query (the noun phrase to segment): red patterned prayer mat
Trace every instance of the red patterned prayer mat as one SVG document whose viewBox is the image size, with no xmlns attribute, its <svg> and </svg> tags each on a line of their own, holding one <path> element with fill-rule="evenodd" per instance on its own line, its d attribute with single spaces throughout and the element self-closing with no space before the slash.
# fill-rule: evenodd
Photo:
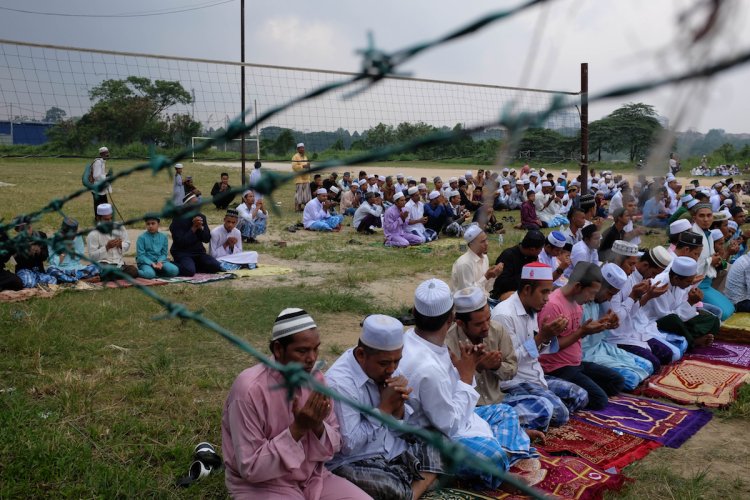
<svg viewBox="0 0 750 500">
<path fill-rule="evenodd" d="M 735 400 L 740 385 L 750 380 L 750 371 L 746 369 L 730 366 L 719 365 L 691 359 L 687 359 L 669 367 L 659 375 L 649 379 L 645 394 L 664 397 L 683 404 L 700 404 L 711 407 L 719 407 L 728 405 Z"/>
<path fill-rule="evenodd" d="M 718 364 L 734 366 L 747 369 L 750 369 L 750 346 L 746 345 L 741 345 L 717 341 L 709 346 L 695 348 L 685 357 L 688 359 L 695 359 L 705 361 L 714 364 Z"/>
<path fill-rule="evenodd" d="M 103 287 L 110 288 L 126 288 L 134 286 L 131 282 L 124 280 L 119 280 L 104 282 L 102 283 Z M 155 279 L 147 279 L 138 277 L 134 280 L 138 285 L 145 286 L 157 286 L 166 285 L 167 283 L 163 281 Z"/>
<path fill-rule="evenodd" d="M 549 454 L 558 456 L 563 453 L 572 453 L 579 457 L 583 458 L 600 468 L 607 469 L 614 467 L 621 469 L 635 461 L 645 457 L 652 450 L 661 446 L 658 442 L 627 434 L 615 429 L 596 426 L 583 421 L 573 419 L 563 426 L 550 430 L 546 435 L 545 443 L 541 448 Z"/>
<path fill-rule="evenodd" d="M 614 429 L 639 437 L 659 442 L 665 446 L 676 448 L 680 446 L 705 425 L 712 417 L 712 412 L 703 409 L 693 410 L 643 398 L 624 395 L 611 397 L 608 404 L 603 410 L 589 411 L 581 411 L 572 415 L 574 419 L 583 420 L 588 423 L 607 428 Z"/>
</svg>

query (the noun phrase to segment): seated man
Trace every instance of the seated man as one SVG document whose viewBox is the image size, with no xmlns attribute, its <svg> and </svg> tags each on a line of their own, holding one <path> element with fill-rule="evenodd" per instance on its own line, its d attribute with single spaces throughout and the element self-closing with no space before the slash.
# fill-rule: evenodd
<svg viewBox="0 0 750 500">
<path fill-rule="evenodd" d="M 548 234 L 543 248 L 538 257 L 538 261 L 549 266 L 553 269 L 554 286 L 558 287 L 562 286 L 568 281 L 563 275 L 565 270 L 570 264 L 570 253 L 565 251 L 565 247 L 568 241 L 564 234 L 558 231 L 553 231 Z"/>
<path fill-rule="evenodd" d="M 228 183 L 228 173 L 225 172 L 220 174 L 220 181 L 215 183 L 211 189 L 212 201 L 217 209 L 224 210 L 234 201 L 236 194 L 231 192 L 231 187 Z"/>
<path fill-rule="evenodd" d="M 87 238 L 88 254 L 91 260 L 105 266 L 113 266 L 133 278 L 138 278 L 138 270 L 136 266 L 124 263 L 123 254 L 129 250 L 131 244 L 126 230 L 120 223 L 114 223 L 110 233 L 106 233 L 99 230 L 99 226 L 88 234 Z M 97 206 L 97 224 L 113 224 L 113 206 L 106 203 Z M 110 279 L 120 279 L 119 275 L 113 275 Z"/>
<path fill-rule="evenodd" d="M 55 277 L 58 283 L 72 283 L 80 281 L 99 281 L 99 269 L 95 264 L 85 265 L 81 261 L 85 251 L 83 237 L 76 234 L 78 230 L 78 221 L 67 216 L 63 221 L 59 234 L 63 239 L 64 251 L 57 251 L 50 245 L 48 249 L 49 255 L 49 265 L 46 272 Z"/>
<path fill-rule="evenodd" d="M 425 240 L 420 236 L 409 232 L 408 218 L 409 214 L 405 209 L 406 200 L 403 192 L 396 192 L 393 197 L 394 204 L 386 210 L 383 219 L 384 242 L 385 246 L 398 247 L 405 247 L 422 244 Z"/>
<path fill-rule="evenodd" d="M 405 205 L 405 209 L 409 215 L 407 222 L 409 226 L 408 231 L 421 237 L 423 242 L 431 242 L 439 236 L 433 230 L 426 228 L 424 224 L 429 220 L 424 213 L 424 203 L 421 198 L 420 190 L 416 187 L 411 187 L 406 191 L 409 198 Z"/>
<path fill-rule="evenodd" d="M 232 271 L 247 268 L 254 269 L 257 265 L 258 254 L 254 251 L 243 251 L 240 232 L 236 227 L 238 219 L 238 212 L 232 209 L 228 209 L 225 215 L 223 225 L 215 227 L 211 232 L 210 251 L 210 255 L 218 260 L 223 271 Z"/>
<path fill-rule="evenodd" d="M 596 321 L 589 320 L 582 323 L 583 310 L 582 305 L 594 299 L 601 286 L 603 278 L 599 266 L 586 262 L 581 262 L 576 265 L 567 284 L 551 293 L 548 301 L 540 313 L 538 320 L 540 327 L 544 324 L 562 317 L 567 318 L 567 325 L 558 337 L 559 351 L 553 354 L 544 354 L 540 356 L 540 362 L 546 374 L 561 378 L 581 387 L 587 391 L 589 400 L 588 408 L 594 410 L 602 409 L 607 405 L 608 397 L 621 392 L 624 386 L 624 379 L 612 369 L 593 363 L 583 361 L 581 339 L 585 337 L 617 326 L 617 316 L 611 311 Z"/>
<path fill-rule="evenodd" d="M 383 201 L 380 193 L 376 192 L 367 192 L 364 196 L 364 200 L 355 211 L 352 222 L 352 226 L 357 232 L 367 234 L 374 234 L 376 229 L 382 227 L 383 205 Z"/>
<path fill-rule="evenodd" d="M 430 192 L 428 196 L 428 203 L 424 205 L 424 214 L 427 218 L 427 222 L 424 224 L 426 228 L 431 230 L 438 234 L 442 232 L 452 220 L 451 219 L 451 214 L 442 196 L 440 191 L 436 189 Z"/>
<path fill-rule="evenodd" d="M 513 228 L 519 229 L 536 230 L 547 227 L 546 223 L 544 222 L 538 217 L 535 205 L 536 193 L 533 189 L 526 191 L 526 199 L 521 206 L 521 222 Z"/>
<path fill-rule="evenodd" d="M 517 372 L 517 361 L 510 335 L 501 324 L 491 320 L 490 309 L 484 289 L 474 286 L 457 291 L 454 295 L 456 317 L 455 321 L 448 331 L 445 344 L 455 356 L 461 355 L 461 344 L 473 345 L 481 349 L 483 353 L 477 363 L 475 375 L 476 389 L 480 396 L 477 406 L 498 404 L 502 402 L 514 408 L 518 416 L 520 425 L 525 429 L 544 431 L 548 428 L 554 411 L 553 405 L 545 398 L 529 394 L 507 395 L 499 385 L 504 381 L 511 380 Z"/>
<path fill-rule="evenodd" d="M 168 260 L 168 237 L 159 231 L 160 218 L 155 215 L 146 215 L 144 219 L 146 226 L 146 231 L 139 236 L 137 240 L 136 251 L 136 264 L 138 267 L 138 273 L 141 278 L 152 279 L 156 277 L 172 277 L 177 276 L 179 270 L 176 265 Z"/>
<path fill-rule="evenodd" d="M 561 317 L 539 326 L 537 316 L 544 305 L 553 289 L 553 269 L 542 263 L 534 262 L 524 266 L 519 290 L 493 309 L 491 318 L 503 325 L 511 337 L 517 361 L 517 372 L 511 380 L 501 382 L 500 387 L 506 394 L 517 395 L 533 395 L 545 398 L 554 407 L 550 425 L 561 426 L 567 422 L 570 414 L 588 405 L 588 395 L 586 391 L 573 383 L 554 377 L 546 376 L 539 362 L 539 353 L 555 353 L 559 347 L 557 337 L 567 326 L 568 318 Z"/>
<path fill-rule="evenodd" d="M 305 229 L 315 231 L 329 232 L 335 230 L 339 230 L 344 217 L 340 215 L 331 215 L 328 211 L 331 205 L 327 200 L 327 190 L 321 187 L 315 191 L 316 197 L 311 200 L 305 205 L 303 213 L 303 224 Z"/>
<path fill-rule="evenodd" d="M 738 258 L 731 266 L 728 273 L 725 288 L 725 295 L 734 305 L 736 312 L 750 312 L 750 254 L 745 254 Z"/>
<path fill-rule="evenodd" d="M 242 241 L 250 243 L 256 243 L 256 238 L 260 235 L 266 232 L 268 216 L 268 212 L 264 205 L 264 201 L 259 198 L 256 202 L 254 190 L 246 190 L 243 194 L 243 203 L 239 204 L 236 208 L 239 218 L 237 228 L 240 232 L 242 236 Z"/>
<path fill-rule="evenodd" d="M 184 215 L 176 217 L 169 226 L 172 237 L 171 253 L 179 271 L 179 276 L 193 277 L 197 272 L 204 273 L 217 273 L 221 271 L 220 263 L 213 257 L 207 254 L 204 244 L 210 242 L 211 234 L 204 214 L 200 213 L 190 218 Z M 185 197 L 183 206 L 187 211 L 191 205 L 199 203 L 195 194 L 189 194 Z"/>
<path fill-rule="evenodd" d="M 504 267 L 502 263 L 496 264 L 490 270 L 487 257 L 488 243 L 488 238 L 485 232 L 476 224 L 471 224 L 464 233 L 464 239 L 468 245 L 467 251 L 457 259 L 452 268 L 452 282 L 454 291 L 476 286 L 484 290 L 485 296 L 489 298 L 489 293 L 493 287 L 495 278 L 501 273 Z M 493 301 L 493 306 L 498 302 Z"/>
<path fill-rule="evenodd" d="M 350 482 L 329 472 L 325 465 L 341 447 L 341 437 L 332 402 L 329 398 L 304 386 L 296 389 L 293 399 L 289 401 L 280 372 L 260 363 L 243 371 L 233 383 L 223 409 L 222 424 L 222 450 L 224 454 L 225 483 L 231 497 L 245 499 L 366 499 L 370 497 Z M 276 362 L 285 365 L 292 363 L 301 364 L 308 373 L 312 373 L 317 360 L 320 337 L 318 329 L 312 318 L 302 309 L 290 308 L 282 311 L 274 323 L 270 348 Z M 324 383 L 322 375 L 315 373 L 316 379 Z"/>
<path fill-rule="evenodd" d="M 431 427 L 442 433 L 449 439 L 462 443 L 473 453 L 483 458 L 491 460 L 499 469 L 506 470 L 517 460 L 535 457 L 537 452 L 530 446 L 529 436 L 521 429 L 515 411 L 507 405 L 500 404 L 475 407 L 480 394 L 472 387 L 477 364 L 483 353 L 473 345 L 461 344 L 461 357 L 452 359 L 445 342 L 447 332 L 453 320 L 453 300 L 448 284 L 436 279 L 429 279 L 416 288 L 413 312 L 416 326 L 405 334 L 402 362 L 399 367 L 413 389 L 408 402 L 414 411 L 408 420 L 411 424 L 422 427 Z M 499 478 L 473 469 L 464 463 L 457 475 L 477 480 L 484 488 L 497 488 L 501 482 Z"/>
<path fill-rule="evenodd" d="M 574 244 L 571 251 L 570 260 L 570 265 L 564 272 L 564 277 L 569 277 L 573 271 L 575 266 L 580 262 L 584 262 L 599 265 L 599 257 L 598 250 L 601 240 L 601 234 L 598 228 L 595 224 L 590 224 L 581 229 L 582 240 Z"/>
<path fill-rule="evenodd" d="M 336 404 L 335 411 L 340 428 L 342 443 L 341 449 L 327 465 L 330 470 L 354 483 L 374 498 L 418 499 L 443 471 L 440 456 L 435 449 L 420 440 L 407 440 L 393 429 L 345 404 Z M 326 373 L 326 381 L 332 389 L 364 405 L 376 408 L 382 413 L 403 421 L 411 414 L 411 408 L 405 405 L 411 391 L 406 378 L 399 374 L 398 367 L 402 354 L 404 331 L 400 321 L 385 315 L 370 315 L 364 320 L 358 346 L 344 352 Z"/>
<path fill-rule="evenodd" d="M 27 242 L 23 246 L 19 246 L 18 251 L 15 256 L 16 266 L 15 271 L 17 275 L 23 282 L 23 288 L 32 288 L 39 284 L 57 284 L 56 278 L 45 271 L 45 262 L 49 257 L 49 253 L 47 245 L 42 241 L 47 239 L 46 233 L 39 231 L 35 231 L 32 226 L 31 221 L 27 218 L 19 218 L 16 223 L 15 230 L 28 238 Z"/>
<path fill-rule="evenodd" d="M 503 268 L 500 274 L 495 280 L 490 296 L 494 299 L 502 301 L 513 293 L 518 290 L 521 278 L 522 269 L 525 265 L 536 261 L 546 241 L 544 234 L 537 230 L 528 230 L 524 236 L 520 244 L 504 250 L 497 258 L 495 264 L 503 263 Z"/>
<path fill-rule="evenodd" d="M 359 195 L 358 196 L 359 187 L 356 182 L 351 182 L 345 189 L 342 194 L 341 197 L 340 209 L 343 215 L 348 216 L 353 216 L 360 204 Z"/>
</svg>

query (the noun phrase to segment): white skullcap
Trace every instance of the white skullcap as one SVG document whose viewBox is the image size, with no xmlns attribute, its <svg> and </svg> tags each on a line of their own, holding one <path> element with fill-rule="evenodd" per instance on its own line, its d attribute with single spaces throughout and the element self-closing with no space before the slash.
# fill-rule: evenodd
<svg viewBox="0 0 750 500">
<path fill-rule="evenodd" d="M 649 255 L 652 261 L 660 267 L 665 268 L 671 263 L 673 259 L 673 255 L 663 246 L 656 246 L 649 251 Z"/>
<path fill-rule="evenodd" d="M 563 248 L 567 241 L 566 237 L 561 232 L 557 231 L 551 231 L 547 237 L 547 242 L 552 245 L 558 248 Z"/>
<path fill-rule="evenodd" d="M 734 220 L 730 220 L 729 222 L 728 220 L 728 227 L 736 231 L 739 227 L 739 225 Z"/>
<path fill-rule="evenodd" d="M 604 177 L 605 177 L 605 179 L 611 178 L 612 177 L 611 174 L 607 173 L 606 173 Z"/>
<path fill-rule="evenodd" d="M 303 147 L 305 147 L 304 143 L 300 142 L 301 143 L 298 143 L 296 147 L 298 148 Z"/>
<path fill-rule="evenodd" d="M 637 245 L 623 240 L 616 240 L 613 244 L 612 249 L 613 253 L 625 256 L 640 256 Z"/>
<path fill-rule="evenodd" d="M 107 203 L 102 203 L 104 204 L 99 204 L 96 209 L 96 213 L 100 216 L 111 215 L 113 214 L 113 209 L 112 205 Z"/>
<path fill-rule="evenodd" d="M 715 229 L 711 230 L 710 235 L 713 241 L 716 241 L 724 237 L 723 232 L 719 229 Z"/>
<path fill-rule="evenodd" d="M 621 289 L 627 280 L 627 275 L 620 267 L 613 263 L 608 263 L 601 267 L 602 276 L 612 288 Z"/>
<path fill-rule="evenodd" d="M 449 194 L 449 198 L 451 198 L 455 196 L 460 196 L 460 192 L 456 190 L 451 190 Z"/>
<path fill-rule="evenodd" d="M 524 185 L 530 185 L 530 181 L 529 179 L 525 179 L 523 182 Z"/>
<path fill-rule="evenodd" d="M 427 186 L 423 183 L 419 183 L 417 186 L 418 190 L 426 190 L 427 188 Z"/>
<path fill-rule="evenodd" d="M 515 173 L 516 171 L 516 169 L 515 168 L 511 168 L 510 171 L 511 173 Z"/>
<path fill-rule="evenodd" d="M 540 168 L 540 172 L 543 173 L 547 172 L 546 171 L 546 169 L 544 168 Z"/>
<path fill-rule="evenodd" d="M 327 194 L 327 190 L 324 188 L 318 188 L 315 193 L 316 195 L 320 195 Z"/>
<path fill-rule="evenodd" d="M 180 163 L 176 163 L 174 166 L 175 169 L 182 169 L 183 167 L 184 166 Z"/>
<path fill-rule="evenodd" d="M 524 185 L 524 181 L 519 179 L 519 180 L 516 181 L 516 184 L 519 185 Z"/>
<path fill-rule="evenodd" d="M 501 182 L 501 186 L 505 186 L 510 185 L 510 182 L 506 179 L 505 179 Z"/>
<path fill-rule="evenodd" d="M 275 340 L 317 327 L 313 319 L 307 312 L 302 309 L 296 308 L 286 308 L 277 316 L 272 329 L 272 340 Z"/>
<path fill-rule="evenodd" d="M 413 181 L 415 180 L 414 177 L 410 176 L 407 176 L 406 179 L 408 181 Z"/>
<path fill-rule="evenodd" d="M 548 265 L 538 262 L 532 262 L 522 267 L 521 280 L 553 281 L 553 269 Z"/>
<path fill-rule="evenodd" d="M 443 315 L 452 309 L 453 305 L 453 300 L 449 286 L 443 281 L 433 278 L 423 282 L 416 288 L 415 293 L 414 305 L 417 312 L 428 317 L 435 317 Z"/>
<path fill-rule="evenodd" d="M 393 351 L 403 347 L 403 324 L 398 320 L 392 317 L 380 314 L 374 314 L 369 316 L 364 320 L 360 337 L 360 341 L 365 345 L 373 349 L 384 351 Z"/>
<path fill-rule="evenodd" d="M 723 211 L 715 212 L 713 214 L 713 220 L 714 222 L 727 220 L 731 218 L 731 214 L 728 214 L 722 210 Z"/>
<path fill-rule="evenodd" d="M 733 205 L 733 201 L 730 199 L 725 199 L 722 203 L 723 206 L 729 207 Z"/>
<path fill-rule="evenodd" d="M 336 194 L 338 194 L 340 191 L 339 187 L 333 186 L 330 189 L 330 191 Z"/>
<path fill-rule="evenodd" d="M 506 173 L 510 171 L 509 170 L 507 167 L 504 167 L 502 170 L 502 172 Z"/>
<path fill-rule="evenodd" d="M 362 179 L 358 181 L 358 184 L 361 186 L 365 184 L 367 184 L 367 180 L 366 179 Z"/>
<path fill-rule="evenodd" d="M 378 176 L 378 180 L 382 182 L 385 182 L 386 181 L 386 177 L 381 175 L 382 176 Z"/>
<path fill-rule="evenodd" d="M 449 183 L 449 184 L 454 182 L 458 182 L 458 178 L 456 177 L 451 177 L 451 179 L 450 177 L 448 181 Z"/>
<path fill-rule="evenodd" d="M 368 180 L 372 179 L 376 179 L 377 177 L 373 174 L 369 174 L 368 176 L 367 174 L 367 178 Z"/>
<path fill-rule="evenodd" d="M 679 219 L 670 224 L 669 229 L 670 235 L 674 235 L 690 229 L 692 226 L 688 220 L 684 219 Z"/>
<path fill-rule="evenodd" d="M 415 186 L 413 186 L 407 189 L 409 190 L 407 191 L 410 196 L 415 194 L 418 193 L 418 188 Z"/>
<path fill-rule="evenodd" d="M 676 180 L 675 176 L 672 174 L 668 174 L 666 178 L 666 182 L 671 182 Z"/>
<path fill-rule="evenodd" d="M 697 264 L 695 260 L 689 257 L 683 256 L 679 256 L 674 258 L 671 269 L 675 274 L 685 277 L 694 276 L 697 272 Z"/>
<path fill-rule="evenodd" d="M 529 178 L 533 176 L 534 177 L 539 177 L 539 174 L 535 171 L 530 171 L 528 175 Z"/>
<path fill-rule="evenodd" d="M 432 200 L 437 198 L 441 195 L 440 194 L 438 191 L 434 190 L 430 192 L 428 196 L 429 200 Z"/>
<path fill-rule="evenodd" d="M 253 191 L 248 189 L 249 190 L 245 190 L 242 194 L 242 197 L 243 199 L 249 194 L 253 193 Z"/>
<path fill-rule="evenodd" d="M 542 183 L 542 187 L 550 187 L 552 186 L 550 182 L 548 181 L 543 181 Z"/>
<path fill-rule="evenodd" d="M 466 171 L 464 175 L 465 178 L 468 178 L 473 176 L 472 172 L 470 171 Z"/>
<path fill-rule="evenodd" d="M 568 172 L 568 170 L 567 169 L 563 169 L 561 173 L 561 175 L 563 174 L 567 174 Z"/>
<path fill-rule="evenodd" d="M 557 192 L 565 192 L 565 187 L 561 185 L 556 185 L 555 190 Z"/>
<path fill-rule="evenodd" d="M 109 152 L 108 148 L 105 146 L 99 148 L 99 153 Z"/>
<path fill-rule="evenodd" d="M 394 194 L 392 198 L 394 202 L 401 198 L 405 197 L 404 196 L 403 192 L 399 191 Z"/>
<path fill-rule="evenodd" d="M 483 231 L 478 224 L 471 224 L 464 232 L 463 236 L 466 242 L 470 243 L 482 233 Z"/>
<path fill-rule="evenodd" d="M 398 173 L 396 176 L 397 179 L 402 179 L 404 178 L 404 174 L 402 173 Z"/>
<path fill-rule="evenodd" d="M 699 203 L 700 202 L 696 199 L 693 199 L 686 204 L 686 206 L 688 209 L 692 209 L 693 207 Z"/>
<path fill-rule="evenodd" d="M 484 307 L 487 303 L 487 298 L 483 289 L 476 286 L 471 286 L 458 291 L 453 295 L 453 299 L 457 313 L 468 313 L 476 311 Z"/>
</svg>

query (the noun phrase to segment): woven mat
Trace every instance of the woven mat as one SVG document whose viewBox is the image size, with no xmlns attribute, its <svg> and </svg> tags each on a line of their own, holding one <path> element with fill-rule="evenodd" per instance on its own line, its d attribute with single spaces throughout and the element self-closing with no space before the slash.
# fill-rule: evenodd
<svg viewBox="0 0 750 500">
<path fill-rule="evenodd" d="M 226 273 L 220 273 L 216 274 L 206 273 L 197 273 L 191 277 L 179 277 L 181 276 L 170 278 L 158 278 L 156 279 L 168 283 L 179 283 L 202 284 L 229 279 L 235 278 L 234 274 Z"/>
<path fill-rule="evenodd" d="M 710 346 L 694 348 L 685 358 L 692 359 L 700 360 L 715 364 L 734 366 L 741 368 L 750 369 L 750 346 L 716 341 Z"/>
<path fill-rule="evenodd" d="M 719 365 L 692 359 L 685 359 L 674 365 L 670 366 L 661 374 L 650 379 L 644 393 L 653 396 L 665 397 L 679 403 L 688 404 L 700 404 L 710 407 L 721 407 L 731 404 L 736 398 L 737 392 L 741 384 L 750 381 L 750 371 L 746 369 L 732 366 Z"/>
<path fill-rule="evenodd" d="M 719 333 L 716 337 L 718 340 L 740 344 L 750 344 L 750 313 L 740 313 L 736 312 L 726 321 L 722 323 Z"/>
</svg>

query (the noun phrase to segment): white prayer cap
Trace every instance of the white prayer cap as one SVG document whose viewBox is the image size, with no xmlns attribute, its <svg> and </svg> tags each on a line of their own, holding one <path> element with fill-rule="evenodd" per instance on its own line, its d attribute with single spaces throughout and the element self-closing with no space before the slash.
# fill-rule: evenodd
<svg viewBox="0 0 750 500">
<path fill-rule="evenodd" d="M 689 194 L 686 194 L 681 197 L 680 201 L 685 204 L 693 200 L 694 198 L 693 196 Z"/>
<path fill-rule="evenodd" d="M 449 185 L 451 183 L 458 182 L 458 178 L 456 177 L 450 177 L 448 183 L 449 181 Z"/>
<path fill-rule="evenodd" d="M 195 199 L 197 199 L 197 195 L 195 193 L 191 192 L 192 193 L 188 193 L 183 199 L 183 205 Z"/>
<path fill-rule="evenodd" d="M 476 311 L 484 307 L 487 303 L 487 298 L 483 289 L 476 286 L 471 286 L 458 291 L 453 296 L 454 303 L 457 313 L 468 313 Z"/>
<path fill-rule="evenodd" d="M 376 179 L 377 177 L 373 174 L 369 174 L 368 176 L 367 174 L 367 178 L 368 180 L 372 179 Z"/>
<path fill-rule="evenodd" d="M 668 182 L 668 183 L 676 180 L 675 176 L 672 174 L 668 174 L 666 178 L 666 182 Z"/>
<path fill-rule="evenodd" d="M 407 176 L 406 179 L 408 181 L 413 181 L 415 180 L 414 177 L 410 176 Z"/>
<path fill-rule="evenodd" d="M 711 237 L 714 242 L 724 237 L 723 232 L 719 229 L 712 229 L 710 233 Z"/>
<path fill-rule="evenodd" d="M 692 183 L 688 183 L 685 187 L 684 190 L 685 192 L 690 191 L 692 191 L 696 189 L 696 188 Z"/>
<path fill-rule="evenodd" d="M 656 246 L 649 251 L 649 255 L 652 261 L 662 268 L 666 268 L 672 261 L 674 256 L 663 246 Z"/>
<path fill-rule="evenodd" d="M 640 256 L 641 254 L 638 250 L 637 245 L 623 240 L 616 240 L 613 244 L 612 249 L 613 253 L 625 256 Z"/>
<path fill-rule="evenodd" d="M 301 143 L 298 143 L 296 147 L 298 148 L 303 147 L 305 147 L 304 143 L 300 142 Z"/>
<path fill-rule="evenodd" d="M 107 203 L 102 203 L 104 204 L 99 204 L 96 209 L 96 211 L 97 215 L 102 216 L 111 215 L 113 214 L 113 210 L 112 205 Z"/>
<path fill-rule="evenodd" d="M 404 196 L 403 192 L 399 191 L 394 194 L 392 198 L 394 202 L 401 198 L 405 197 Z"/>
<path fill-rule="evenodd" d="M 428 317 L 435 317 L 443 315 L 452 309 L 453 305 L 453 300 L 449 286 L 444 281 L 433 278 L 423 282 L 416 288 L 415 293 L 414 305 L 417 312 Z"/>
<path fill-rule="evenodd" d="M 611 174 L 608 173 L 604 175 L 605 179 L 608 179 L 612 177 Z"/>
<path fill-rule="evenodd" d="M 720 211 L 718 212 L 714 212 L 713 215 L 713 220 L 714 222 L 727 220 L 731 218 L 731 215 L 729 215 L 725 212 L 724 211 Z"/>
<path fill-rule="evenodd" d="M 529 179 L 525 179 L 523 182 L 524 185 L 530 185 L 530 181 Z"/>
<path fill-rule="evenodd" d="M 249 190 L 245 190 L 242 194 L 242 197 L 243 199 L 249 194 L 253 193 L 253 191 L 248 189 Z"/>
<path fill-rule="evenodd" d="M 694 276 L 697 272 L 697 264 L 695 260 L 689 257 L 683 256 L 679 256 L 674 258 L 671 269 L 675 274 L 685 277 Z"/>
<path fill-rule="evenodd" d="M 542 183 L 542 187 L 550 187 L 552 186 L 550 182 L 546 181 L 543 181 Z"/>
<path fill-rule="evenodd" d="M 690 229 L 692 226 L 687 219 L 679 219 L 670 224 L 669 229 L 670 235 L 674 235 Z"/>
<path fill-rule="evenodd" d="M 99 153 L 109 152 L 108 148 L 105 146 L 101 147 L 98 149 Z"/>
<path fill-rule="evenodd" d="M 378 175 L 378 180 L 382 182 L 385 182 L 386 181 L 386 177 L 381 175 L 379 177 Z"/>
<path fill-rule="evenodd" d="M 519 179 L 519 180 L 516 181 L 516 184 L 519 185 L 524 185 L 524 181 Z"/>
<path fill-rule="evenodd" d="M 426 190 L 427 188 L 427 186 L 423 183 L 419 183 L 417 186 L 418 190 Z"/>
<path fill-rule="evenodd" d="M 561 185 L 556 185 L 555 190 L 557 192 L 565 192 L 565 187 Z"/>
<path fill-rule="evenodd" d="M 411 186 L 413 187 L 408 188 L 408 193 L 410 196 L 415 194 L 419 191 L 417 187 L 415 186 Z"/>
<path fill-rule="evenodd" d="M 548 265 L 538 262 L 533 262 L 523 266 L 522 270 L 521 279 L 524 280 L 551 281 L 553 280 L 553 269 Z"/>
<path fill-rule="evenodd" d="M 449 198 L 452 198 L 456 196 L 460 196 L 460 192 L 456 190 L 452 190 L 451 192 L 450 190 Z"/>
<path fill-rule="evenodd" d="M 509 169 L 506 167 L 505 166 L 502 170 L 503 173 L 505 173 L 509 172 Z"/>
<path fill-rule="evenodd" d="M 561 173 L 561 175 L 565 175 L 569 172 L 568 171 L 567 169 L 563 169 Z"/>
<path fill-rule="evenodd" d="M 434 190 L 431 192 L 430 192 L 428 196 L 429 200 L 432 200 L 437 198 L 441 195 L 440 194 L 438 191 Z"/>
<path fill-rule="evenodd" d="M 402 179 L 404 178 L 404 174 L 402 173 L 398 173 L 396 176 L 397 179 Z"/>
<path fill-rule="evenodd" d="M 510 184 L 510 182 L 506 179 L 505 179 L 501 182 L 501 186 L 511 185 Z"/>
<path fill-rule="evenodd" d="M 729 207 L 733 205 L 733 201 L 732 200 L 728 198 L 729 199 L 725 199 L 722 203 L 723 206 Z"/>
<path fill-rule="evenodd" d="M 312 318 L 307 312 L 302 309 L 296 308 L 286 308 L 277 316 L 272 329 L 272 340 L 276 340 L 310 329 L 317 328 L 317 326 Z"/>
<path fill-rule="evenodd" d="M 333 186 L 329 190 L 335 194 L 338 194 L 340 191 L 339 187 Z"/>
<path fill-rule="evenodd" d="M 320 188 L 316 190 L 315 194 L 318 195 L 322 195 L 327 194 L 327 192 L 325 188 Z"/>
<path fill-rule="evenodd" d="M 699 203 L 700 202 L 696 199 L 692 199 L 694 200 L 689 201 L 686 206 L 688 209 L 692 209 L 693 207 Z"/>
<path fill-rule="evenodd" d="M 547 242 L 552 245 L 558 248 L 563 248 L 567 241 L 566 237 L 559 231 L 551 231 L 547 237 Z"/>
<path fill-rule="evenodd" d="M 734 220 L 730 220 L 728 223 L 728 227 L 732 229 L 733 231 L 737 231 L 738 227 L 739 228 L 738 224 Z"/>
<path fill-rule="evenodd" d="M 358 181 L 358 184 L 361 186 L 365 184 L 367 184 L 367 180 L 366 179 L 362 179 Z"/>
<path fill-rule="evenodd" d="M 471 224 L 464 232 L 463 236 L 466 242 L 470 243 L 476 238 L 483 232 L 478 224 Z"/>
<path fill-rule="evenodd" d="M 472 172 L 470 171 L 466 171 L 464 175 L 465 178 L 469 178 L 473 176 Z"/>
<path fill-rule="evenodd" d="M 384 351 L 393 351 L 403 347 L 403 324 L 398 320 L 392 317 L 380 314 L 374 314 L 369 316 L 364 320 L 360 337 L 360 341 L 365 345 L 373 349 Z"/>
<path fill-rule="evenodd" d="M 540 172 L 543 173 L 547 172 L 546 171 L 546 169 L 544 168 L 540 168 Z"/>
<path fill-rule="evenodd" d="M 529 172 L 528 177 L 537 177 L 540 175 L 537 172 L 532 170 L 532 171 Z"/>
<path fill-rule="evenodd" d="M 176 163 L 174 166 L 175 169 L 182 169 L 183 167 L 184 166 L 180 163 Z"/>
<path fill-rule="evenodd" d="M 601 269 L 602 276 L 612 288 L 621 289 L 627 280 L 627 275 L 620 267 L 613 263 L 606 263 Z"/>
</svg>

